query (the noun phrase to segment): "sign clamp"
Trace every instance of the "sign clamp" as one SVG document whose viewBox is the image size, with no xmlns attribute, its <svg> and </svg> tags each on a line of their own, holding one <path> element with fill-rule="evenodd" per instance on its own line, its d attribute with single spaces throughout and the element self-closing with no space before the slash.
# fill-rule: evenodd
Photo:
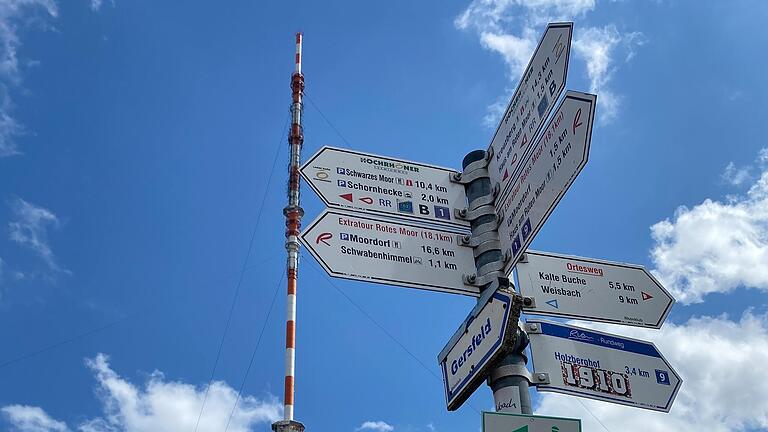
<svg viewBox="0 0 768 432">
<path fill-rule="evenodd" d="M 506 376 L 520 376 L 526 379 L 529 383 L 534 384 L 534 379 L 530 371 L 522 364 L 507 364 L 499 366 L 492 371 L 488 379 L 489 383 L 496 380 Z M 524 353 L 520 354 L 524 356 Z"/>
<path fill-rule="evenodd" d="M 530 374 L 531 378 L 529 381 L 531 384 L 536 386 L 541 385 L 545 385 L 550 384 L 549 374 L 545 372 L 535 372 Z M 527 334 L 542 334 L 542 331 L 540 327 L 537 323 L 525 323 L 524 327 Z M 535 307 L 535 300 L 531 298 L 524 297 L 526 300 L 531 299 L 531 305 L 526 304 L 526 307 Z"/>
<path fill-rule="evenodd" d="M 475 220 L 482 216 L 489 215 L 496 215 L 496 211 L 492 205 L 490 205 L 493 201 L 490 203 L 470 210 L 466 208 L 460 209 L 455 209 L 454 213 L 457 218 L 469 221 Z"/>
<path fill-rule="evenodd" d="M 506 263 L 509 259 L 509 255 L 505 253 L 502 260 L 489 263 L 481 267 L 480 268 L 477 273 L 483 276 L 478 276 L 475 274 L 465 274 L 462 279 L 465 285 L 476 286 L 480 287 L 488 284 L 492 282 L 497 278 L 506 278 L 503 270 Z"/>
<path fill-rule="evenodd" d="M 488 160 L 484 158 L 473 162 L 467 165 L 463 172 L 451 173 L 449 178 L 451 182 L 465 185 L 479 178 L 489 176 L 488 169 Z"/>
<path fill-rule="evenodd" d="M 492 230 L 488 230 L 478 235 L 471 236 L 469 235 L 461 235 L 457 236 L 457 243 L 462 246 L 472 247 L 476 247 L 484 242 L 491 241 L 498 241 L 498 234 Z"/>
</svg>

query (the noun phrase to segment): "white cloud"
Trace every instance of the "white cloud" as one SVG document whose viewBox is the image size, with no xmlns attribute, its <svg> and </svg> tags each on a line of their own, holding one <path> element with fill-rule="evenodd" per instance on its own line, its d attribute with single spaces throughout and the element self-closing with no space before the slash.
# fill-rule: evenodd
<svg viewBox="0 0 768 432">
<path fill-rule="evenodd" d="M 501 30 L 502 25 L 520 21 L 532 26 L 544 24 L 551 21 L 560 21 L 581 16 L 595 8 L 595 0 L 473 0 L 464 12 L 455 19 L 454 24 L 460 29 L 467 29 L 471 27 L 484 28 L 491 30 Z"/>
<path fill-rule="evenodd" d="M 735 163 L 730 161 L 721 175 L 722 180 L 732 186 L 739 187 L 753 180 L 752 171 L 761 171 L 768 168 L 768 147 L 759 150 L 758 155 L 754 163 L 746 165 L 738 168 Z"/>
<path fill-rule="evenodd" d="M 510 68 L 511 75 L 516 79 L 521 75 L 528 63 L 537 43 L 535 35 L 531 34 L 525 34 L 519 37 L 512 34 L 504 34 L 489 32 L 483 32 L 480 36 L 482 45 L 486 48 L 497 52 L 501 54 Z M 533 29 L 526 29 L 526 32 L 531 33 Z"/>
<path fill-rule="evenodd" d="M 768 147 L 764 148 L 762 148 L 758 153 L 758 163 L 762 165 L 768 164 Z"/>
<path fill-rule="evenodd" d="M 656 432 L 705 430 L 715 432 L 754 430 L 768 428 L 768 383 L 760 366 L 768 363 L 768 316 L 747 313 L 738 321 L 733 321 L 724 316 L 692 318 L 682 326 L 668 323 L 660 330 L 633 328 L 622 328 L 622 333 L 628 336 L 653 341 L 683 379 L 683 384 L 669 413 L 660 413 L 596 401 L 582 399 L 583 404 L 611 431 L 634 432 Z M 571 396 L 542 393 L 543 397 L 537 413 L 582 418 L 584 431 L 606 430 Z M 615 333 L 616 326 L 594 324 L 588 326 Z"/>
<path fill-rule="evenodd" d="M 83 432 L 148 432 L 186 430 L 194 430 L 206 390 L 186 383 L 167 380 L 161 372 L 155 371 L 144 386 L 138 386 L 118 375 L 110 366 L 107 356 L 100 354 L 85 362 L 95 375 L 98 383 L 97 394 L 102 404 L 103 415 L 78 424 L 76 430 Z M 273 395 L 261 400 L 249 395 L 241 397 L 227 429 L 232 432 L 251 432 L 257 424 L 271 423 L 282 418 L 282 405 Z M 204 412 L 197 430 L 201 432 L 219 432 L 225 429 L 238 393 L 224 382 L 213 382 L 209 390 Z M 42 409 L 35 407 L 24 407 L 39 415 L 34 418 L 49 419 L 51 424 L 57 428 L 41 429 L 19 429 L 20 432 L 55 431 L 69 431 L 64 423 L 51 420 Z M 2 411 L 13 410 L 13 406 L 7 406 Z"/>
<path fill-rule="evenodd" d="M 0 410 L 4 415 L 12 428 L 9 432 L 67 432 L 70 430 L 65 423 L 55 420 L 39 407 L 26 406 L 22 405 L 11 405 L 1 408 Z"/>
<path fill-rule="evenodd" d="M 454 23 L 457 28 L 464 30 L 474 30 L 478 33 L 483 48 L 500 53 L 509 67 L 509 77 L 512 82 L 518 80 L 529 61 L 544 27 L 548 22 L 570 20 L 581 17 L 595 9 L 595 0 L 473 0 L 464 12 L 455 19 Z M 625 51 L 624 62 L 634 58 L 634 48 L 645 42 L 640 32 L 621 33 L 614 24 L 601 27 L 582 27 L 576 25 L 573 46 L 575 52 L 585 61 L 591 92 L 598 93 L 599 101 L 599 119 L 603 122 L 609 122 L 616 117 L 622 98 L 608 87 L 612 77 L 617 68 L 615 58 L 620 48 Z M 509 98 L 492 103 L 483 123 L 496 124 Z M 509 31 L 516 27 L 517 32 Z"/>
<path fill-rule="evenodd" d="M 8 95 L 4 85 L 0 84 L 0 158 L 18 155 L 21 154 L 16 143 L 15 139 L 23 133 L 24 129 L 15 118 L 10 115 L 12 108 L 12 102 Z"/>
<path fill-rule="evenodd" d="M 57 263 L 56 258 L 48 242 L 48 229 L 52 228 L 56 229 L 60 226 L 60 222 L 54 213 L 47 209 L 33 205 L 22 199 L 18 198 L 10 204 L 16 220 L 8 224 L 10 239 L 22 246 L 26 247 L 32 250 L 44 260 L 51 270 L 69 273 L 69 271 L 61 267 Z"/>
<path fill-rule="evenodd" d="M 365 421 L 361 426 L 356 429 L 356 431 L 369 430 L 381 432 L 390 432 L 394 430 L 394 427 L 390 425 L 383 421 Z"/>
<path fill-rule="evenodd" d="M 665 286 L 669 288 L 678 300 L 685 304 L 701 302 L 706 294 L 718 292 L 723 293 L 730 292 L 741 286 L 768 291 L 768 207 L 768 169 L 766 169 L 745 195 L 731 198 L 725 202 L 708 199 L 691 208 L 683 206 L 677 209 L 673 218 L 660 221 L 651 227 L 652 236 L 655 242 L 651 255 L 656 267 L 654 273 Z"/>
<path fill-rule="evenodd" d="M 733 186 L 740 186 L 745 182 L 750 179 L 750 171 L 749 167 L 743 167 L 737 168 L 733 162 L 730 162 L 726 167 L 724 171 L 721 175 L 721 179 L 729 184 Z"/>
<path fill-rule="evenodd" d="M 102 0 L 91 0 L 91 2 L 90 6 L 92 11 L 97 11 L 101 8 L 102 4 Z"/>
<path fill-rule="evenodd" d="M 144 388 L 140 388 L 121 377 L 111 369 L 106 356 L 100 353 L 93 359 L 87 361 L 87 365 L 95 374 L 99 384 L 99 393 L 104 409 L 104 416 L 87 422 L 85 432 L 97 432 L 115 430 L 130 432 L 146 432 L 180 430 L 193 430 L 205 395 L 205 390 L 186 383 L 167 381 L 161 372 L 154 372 Z M 265 422 L 273 422 L 281 418 L 282 406 L 276 398 L 270 397 L 266 400 L 259 400 L 251 396 L 241 397 L 228 430 L 234 432 L 248 432 L 252 425 Z M 213 382 L 209 390 L 204 412 L 197 430 L 201 432 L 223 430 L 237 397 L 236 391 L 223 382 Z"/>
<path fill-rule="evenodd" d="M 574 52 L 585 60 L 587 67 L 587 74 L 590 80 L 590 92 L 598 94 L 599 108 L 599 117 L 602 122 L 609 122 L 616 118 L 621 101 L 621 97 L 617 95 L 608 86 L 616 69 L 615 60 L 617 49 L 621 47 L 626 52 L 625 61 L 631 60 L 635 54 L 635 47 L 645 43 L 643 36 L 640 32 L 620 33 L 614 25 L 609 25 L 601 28 L 595 27 L 586 28 L 582 31 L 577 31 L 573 44 Z"/>
<path fill-rule="evenodd" d="M 8 92 L 9 88 L 19 85 L 21 78 L 21 72 L 19 64 L 18 50 L 22 45 L 18 27 L 19 22 L 30 22 L 29 17 L 36 18 L 41 12 L 44 17 L 58 17 L 58 9 L 56 3 L 52 0 L 1 0 L 0 5 L 0 158 L 20 154 L 15 140 L 23 131 L 23 127 L 12 115 L 13 104 Z"/>
</svg>

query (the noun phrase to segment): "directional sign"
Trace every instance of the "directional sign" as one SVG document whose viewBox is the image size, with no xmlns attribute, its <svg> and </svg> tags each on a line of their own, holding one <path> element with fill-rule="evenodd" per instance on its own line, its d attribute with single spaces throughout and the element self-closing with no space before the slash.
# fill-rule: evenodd
<svg viewBox="0 0 768 432">
<path fill-rule="evenodd" d="M 547 28 L 527 67 L 498 127 L 489 148 L 492 155 L 488 169 L 492 182 L 501 184 L 502 198 L 508 194 L 519 175 L 519 170 L 525 155 L 533 148 L 532 143 L 565 87 L 573 27 L 573 23 L 551 23 Z"/>
<path fill-rule="evenodd" d="M 482 432 L 581 432 L 581 420 L 577 419 L 564 418 L 518 414 L 483 412 L 483 419 Z"/>
<path fill-rule="evenodd" d="M 494 291 L 486 290 L 490 295 L 485 296 L 486 301 L 479 302 L 442 351 L 438 357 L 438 361 L 441 366 L 448 410 L 456 410 L 487 376 L 489 368 L 500 354 L 514 342 L 518 319 L 510 320 L 510 312 L 512 308 L 512 293 L 501 290 Z"/>
<path fill-rule="evenodd" d="M 569 394 L 652 410 L 668 412 L 682 382 L 678 375 L 652 343 L 618 336 L 573 326 L 544 321 L 527 320 L 526 329 L 529 335 L 534 373 L 534 382 L 541 381 L 541 374 L 547 374 L 549 383 L 536 383 L 539 391 L 549 391 Z"/>
<path fill-rule="evenodd" d="M 534 306 L 526 312 L 534 314 L 565 317 L 643 327 L 660 328 L 675 300 L 654 277 L 642 266 L 541 252 L 528 251 L 522 261 L 517 264 L 518 285 L 521 295 L 534 298 Z"/>
<path fill-rule="evenodd" d="M 511 252 L 512 258 L 507 265 L 507 273 L 515 265 L 560 200 L 587 162 L 597 95 L 568 91 L 559 107 L 533 146 L 533 151 L 522 161 L 520 174 L 515 180 L 511 190 L 507 197 L 497 202 L 497 213 L 504 217 L 498 231 L 502 247 Z"/>
<path fill-rule="evenodd" d="M 466 207 L 466 197 L 464 187 L 460 184 L 450 182 L 450 175 L 455 171 L 444 168 L 332 147 L 324 147 L 302 166 L 301 173 L 310 186 L 321 198 L 327 206 L 372 214 L 387 215 L 403 219 L 425 221 L 436 224 L 469 228 L 469 222 L 454 218 L 453 209 Z"/>
<path fill-rule="evenodd" d="M 465 234 L 458 230 L 445 228 L 427 228 L 396 221 L 385 221 L 338 211 L 326 209 L 301 235 L 301 241 L 330 275 L 343 278 L 395 285 L 400 285 L 431 290 L 478 296 L 480 288 L 462 284 L 462 274 L 474 274 L 475 268 L 472 248 L 458 245 L 458 237 Z"/>
</svg>

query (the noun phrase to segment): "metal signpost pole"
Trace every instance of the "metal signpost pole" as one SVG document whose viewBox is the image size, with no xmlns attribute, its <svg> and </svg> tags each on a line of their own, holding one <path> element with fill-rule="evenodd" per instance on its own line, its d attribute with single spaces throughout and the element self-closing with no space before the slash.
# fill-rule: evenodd
<svg viewBox="0 0 768 432">
<path fill-rule="evenodd" d="M 464 170 L 459 181 L 464 184 L 468 203 L 467 211 L 462 216 L 470 221 L 471 235 L 469 242 L 474 250 L 477 273 L 474 282 L 480 286 L 481 292 L 492 287 L 495 276 L 504 276 L 505 257 L 501 249 L 498 234 L 498 220 L 493 202 L 496 192 L 492 187 L 488 172 L 487 151 L 477 150 L 465 155 L 462 166 Z M 502 359 L 491 373 L 488 382 L 493 391 L 496 410 L 513 413 L 532 414 L 532 407 L 530 398 L 528 374 L 525 365 L 527 361 L 524 352 L 528 342 L 527 336 L 523 330 L 518 328 L 518 336 L 513 351 Z"/>
</svg>

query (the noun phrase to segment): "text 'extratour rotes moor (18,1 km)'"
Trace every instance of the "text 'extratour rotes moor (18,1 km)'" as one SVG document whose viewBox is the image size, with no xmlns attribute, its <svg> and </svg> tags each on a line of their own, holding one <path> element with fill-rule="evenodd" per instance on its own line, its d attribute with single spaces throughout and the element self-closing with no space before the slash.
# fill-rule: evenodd
<svg viewBox="0 0 768 432">
<path fill-rule="evenodd" d="M 336 277 L 469 295 L 479 295 L 479 288 L 463 284 L 462 275 L 474 273 L 474 265 L 471 248 L 459 246 L 458 239 L 465 234 L 452 228 L 422 226 L 399 221 L 387 220 L 366 216 L 360 216 L 335 210 L 326 210 L 302 232 L 301 241 L 329 274 Z"/>
</svg>

